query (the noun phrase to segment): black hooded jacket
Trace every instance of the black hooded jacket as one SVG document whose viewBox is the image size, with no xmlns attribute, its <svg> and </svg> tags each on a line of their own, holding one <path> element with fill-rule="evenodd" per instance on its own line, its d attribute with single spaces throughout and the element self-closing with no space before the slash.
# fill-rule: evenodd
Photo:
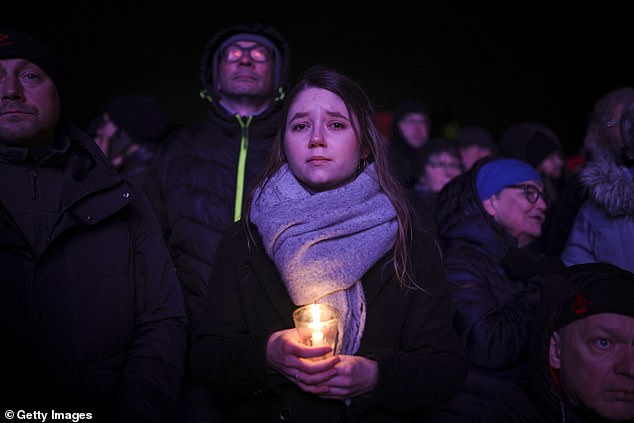
<svg viewBox="0 0 634 423">
<path fill-rule="evenodd" d="M 279 86 L 282 91 L 287 79 L 289 56 L 287 41 L 274 29 L 261 24 L 239 24 L 223 30 L 212 37 L 205 48 L 201 64 L 200 76 L 206 97 L 209 101 L 207 119 L 182 128 L 171 135 L 161 144 L 154 165 L 154 184 L 149 190 L 181 282 L 191 323 L 195 324 L 205 295 L 213 258 L 223 229 L 233 223 L 239 158 L 241 145 L 246 143 L 248 147 L 244 177 L 244 195 L 248 192 L 254 180 L 264 165 L 277 130 L 281 111 L 281 101 L 277 100 L 265 111 L 253 117 L 240 117 L 232 114 L 219 104 L 212 68 L 214 52 L 225 39 L 238 33 L 253 33 L 268 37 L 277 47 L 281 56 L 277 65 Z"/>
<path fill-rule="evenodd" d="M 403 186 L 409 188 L 413 186 L 421 173 L 424 160 L 424 150 L 422 148 L 415 148 L 411 146 L 403 136 L 398 123 L 408 114 L 413 113 L 419 113 L 429 117 L 429 112 L 421 103 L 415 100 L 408 100 L 401 103 L 394 111 L 391 128 L 390 149 L 390 156 L 392 165 L 392 169 Z"/>
</svg>

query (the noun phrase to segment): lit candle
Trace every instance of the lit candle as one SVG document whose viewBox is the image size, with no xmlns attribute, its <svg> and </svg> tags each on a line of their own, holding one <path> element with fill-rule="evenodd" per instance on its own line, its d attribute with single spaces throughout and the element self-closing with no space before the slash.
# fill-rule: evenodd
<svg viewBox="0 0 634 423">
<path fill-rule="evenodd" d="M 318 304 L 312 304 L 311 306 L 312 322 L 309 326 L 314 329 L 311 336 L 312 346 L 320 346 L 324 345 L 324 335 L 321 329 L 323 325 L 321 321 L 321 311 Z"/>
</svg>

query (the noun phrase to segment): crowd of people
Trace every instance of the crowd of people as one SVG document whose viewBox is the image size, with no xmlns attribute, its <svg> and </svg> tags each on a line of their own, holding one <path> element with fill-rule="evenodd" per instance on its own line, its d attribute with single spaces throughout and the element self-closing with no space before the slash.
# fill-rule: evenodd
<svg viewBox="0 0 634 423">
<path fill-rule="evenodd" d="M 0 325 L 4 335 L 0 371 L 5 388 L 2 412 L 55 410 L 67 417 L 103 422 L 185 423 L 274 421 L 467 423 L 528 422 L 634 422 L 634 247 L 634 147 L 634 87 L 617 87 L 595 102 L 575 168 L 556 133 L 542 122 L 516 122 L 497 136 L 486 127 L 465 124 L 453 137 L 435 130 L 433 110 L 417 99 L 404 99 L 393 111 L 387 133 L 381 130 L 373 103 L 358 79 L 330 66 L 315 65 L 291 78 L 289 43 L 277 29 L 262 23 L 236 23 L 213 34 L 202 53 L 199 77 L 208 117 L 171 129 L 153 94 L 137 93 L 113 96 L 85 129 L 65 114 L 62 65 L 44 41 L 14 29 L 0 29 Z M 323 344 L 319 316 L 314 316 L 312 344 L 300 343 L 292 312 L 305 305 L 326 305 L 337 310 L 335 345 Z"/>
</svg>

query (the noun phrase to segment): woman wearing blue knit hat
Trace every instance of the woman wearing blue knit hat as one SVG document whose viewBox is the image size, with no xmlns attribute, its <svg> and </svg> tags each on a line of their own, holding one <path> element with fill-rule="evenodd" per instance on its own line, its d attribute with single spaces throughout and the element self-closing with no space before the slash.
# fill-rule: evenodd
<svg viewBox="0 0 634 423">
<path fill-rule="evenodd" d="M 496 398 L 526 376 L 525 371 L 529 329 L 534 319 L 536 306 L 540 299 L 541 285 L 526 275 L 536 268 L 549 268 L 532 254 L 526 253 L 532 241 L 539 237 L 548 206 L 539 172 L 528 163 L 518 160 L 491 156 L 477 161 L 471 169 L 449 182 L 439 195 L 436 213 L 439 239 L 442 245 L 444 264 L 454 303 L 454 325 L 462 339 L 462 343 L 470 363 L 469 373 L 460 393 L 431 412 L 427 421 L 458 422 L 478 422 Z M 511 257 L 515 259 L 512 267 L 506 265 Z"/>
</svg>

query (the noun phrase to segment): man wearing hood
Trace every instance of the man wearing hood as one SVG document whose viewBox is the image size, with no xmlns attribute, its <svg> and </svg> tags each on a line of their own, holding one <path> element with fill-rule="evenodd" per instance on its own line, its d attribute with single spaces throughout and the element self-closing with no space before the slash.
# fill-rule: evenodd
<svg viewBox="0 0 634 423">
<path fill-rule="evenodd" d="M 629 87 L 621 90 L 631 95 L 628 103 L 622 102 L 609 109 L 609 115 L 598 122 L 611 136 L 603 139 L 588 137 L 585 142 L 585 146 L 591 154 L 592 160 L 585 165 L 579 176 L 580 181 L 587 193 L 587 199 L 577 214 L 568 239 L 561 256 L 566 265 L 597 262 L 611 263 L 634 273 L 634 133 L 632 129 L 634 120 L 634 91 Z"/>
<path fill-rule="evenodd" d="M 405 188 L 411 188 L 415 184 L 423 164 L 424 148 L 430 137 L 432 124 L 429 112 L 422 103 L 417 100 L 405 100 L 398 105 L 394 111 L 391 129 L 390 152 L 393 170 L 401 183 Z"/>
<path fill-rule="evenodd" d="M 564 271 L 542 276 L 545 288 L 543 300 L 538 309 L 536 322 L 532 332 L 529 355 L 530 379 L 500 398 L 484 421 L 488 423 L 534 423 L 583 423 L 634 422 L 634 302 L 634 274 L 610 264 L 602 263 L 572 265 Z"/>
<path fill-rule="evenodd" d="M 153 181 L 148 188 L 153 201 L 182 286 L 191 329 L 196 325 L 205 296 L 214 255 L 223 230 L 233 222 L 240 219 L 244 207 L 243 199 L 265 163 L 278 127 L 289 65 L 289 51 L 287 41 L 276 29 L 261 23 L 240 23 L 220 30 L 208 41 L 203 53 L 200 71 L 202 86 L 201 96 L 208 102 L 208 115 L 206 119 L 181 128 L 166 138 L 159 148 L 154 164 Z M 189 396 L 203 395 L 190 401 L 200 405 L 208 402 L 203 392 L 192 393 L 187 376 L 183 401 L 189 402 Z M 186 414 L 201 414 L 201 409 Z M 180 421 L 187 421 L 182 415 Z"/>
</svg>

